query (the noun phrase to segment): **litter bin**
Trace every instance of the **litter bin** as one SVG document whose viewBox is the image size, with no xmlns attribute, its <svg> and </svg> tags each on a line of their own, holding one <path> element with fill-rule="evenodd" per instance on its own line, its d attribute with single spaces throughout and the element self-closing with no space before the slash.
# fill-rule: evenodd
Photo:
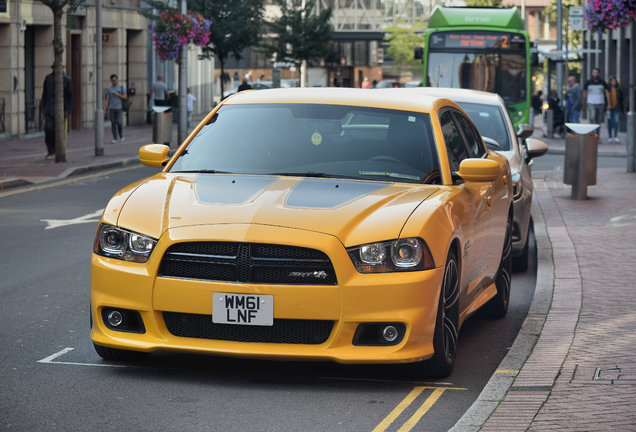
<svg viewBox="0 0 636 432">
<path fill-rule="evenodd" d="M 160 106 L 156 106 L 152 108 L 153 112 L 153 143 L 165 144 L 169 146 L 172 139 L 172 112 L 170 111 L 170 107 Z"/>
<path fill-rule="evenodd" d="M 566 137 L 565 162 L 564 167 L 564 183 L 572 186 L 572 198 L 579 200 L 587 199 L 587 186 L 596 184 L 597 161 L 598 149 L 598 136 L 595 132 L 600 128 L 598 124 L 565 123 L 568 130 Z"/>
</svg>

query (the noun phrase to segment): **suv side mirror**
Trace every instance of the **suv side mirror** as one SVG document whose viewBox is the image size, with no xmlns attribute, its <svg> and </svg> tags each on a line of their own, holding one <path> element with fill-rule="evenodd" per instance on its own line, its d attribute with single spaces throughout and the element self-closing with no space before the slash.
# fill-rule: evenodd
<svg viewBox="0 0 636 432">
<path fill-rule="evenodd" d="M 518 138 L 524 139 L 528 138 L 532 135 L 534 131 L 532 127 L 530 125 L 526 124 L 520 124 L 518 128 L 516 133 Z"/>
</svg>

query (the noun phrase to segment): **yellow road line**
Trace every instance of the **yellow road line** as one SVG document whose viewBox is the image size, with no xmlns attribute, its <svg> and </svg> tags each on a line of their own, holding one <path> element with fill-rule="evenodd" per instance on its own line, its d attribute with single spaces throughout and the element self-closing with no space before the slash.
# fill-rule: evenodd
<svg viewBox="0 0 636 432">
<path fill-rule="evenodd" d="M 44 184 L 36 185 L 24 188 L 18 188 L 0 193 L 0 198 L 28 192 L 50 188 L 84 180 L 113 174 L 142 167 L 142 165 L 132 165 L 126 167 L 103 171 L 94 174 L 81 176 L 75 176 L 62 180 Z"/>
<path fill-rule="evenodd" d="M 441 387 L 423 386 L 416 386 L 411 391 L 373 430 L 372 432 L 384 432 L 424 390 L 433 390 L 433 392 L 424 402 L 416 412 L 399 430 L 399 432 L 406 432 L 410 431 L 434 404 L 446 390 L 467 390 L 467 388 Z"/>
<path fill-rule="evenodd" d="M 494 372 L 494 373 L 499 374 L 518 374 L 519 372 L 519 370 L 507 370 L 499 369 Z"/>
<path fill-rule="evenodd" d="M 398 432 L 409 432 L 419 421 L 434 404 L 442 395 L 446 389 L 444 388 L 436 388 L 432 393 L 424 402 L 420 407 L 403 426 L 398 429 Z"/>
<path fill-rule="evenodd" d="M 421 386 L 417 386 L 401 401 L 381 423 L 377 425 L 375 429 L 371 432 L 384 432 L 393 421 L 398 418 L 401 413 L 418 397 L 425 388 L 426 387 Z"/>
</svg>

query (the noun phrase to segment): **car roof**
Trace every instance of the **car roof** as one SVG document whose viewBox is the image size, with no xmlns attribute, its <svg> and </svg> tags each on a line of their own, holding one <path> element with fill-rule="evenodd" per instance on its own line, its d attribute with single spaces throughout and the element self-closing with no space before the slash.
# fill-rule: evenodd
<svg viewBox="0 0 636 432">
<path fill-rule="evenodd" d="M 410 90 L 416 91 L 420 94 L 431 95 L 435 95 L 441 97 L 445 97 L 455 101 L 477 103 L 489 105 L 496 105 L 503 106 L 503 99 L 498 94 L 477 90 L 456 88 L 434 87 L 423 87 Z"/>
<path fill-rule="evenodd" d="M 396 88 L 378 89 L 371 91 L 367 89 L 347 88 L 328 88 L 307 87 L 303 88 L 283 88 L 241 92 L 225 100 L 224 104 L 232 105 L 245 104 L 285 103 L 302 104 L 326 104 L 364 106 L 371 107 L 423 112 L 433 112 L 441 106 L 452 106 L 460 109 L 454 102 L 436 95 L 422 95 L 414 93 L 412 88 Z"/>
</svg>

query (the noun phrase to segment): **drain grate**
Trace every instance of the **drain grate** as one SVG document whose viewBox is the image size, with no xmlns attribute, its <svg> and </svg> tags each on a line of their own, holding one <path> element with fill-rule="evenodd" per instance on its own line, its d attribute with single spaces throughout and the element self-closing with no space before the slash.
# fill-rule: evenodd
<svg viewBox="0 0 636 432">
<path fill-rule="evenodd" d="M 611 381 L 613 384 L 615 381 L 624 382 L 636 382 L 636 367 L 633 366 L 629 367 L 622 367 L 600 368 L 596 368 L 593 380 L 598 381 Z"/>
</svg>

